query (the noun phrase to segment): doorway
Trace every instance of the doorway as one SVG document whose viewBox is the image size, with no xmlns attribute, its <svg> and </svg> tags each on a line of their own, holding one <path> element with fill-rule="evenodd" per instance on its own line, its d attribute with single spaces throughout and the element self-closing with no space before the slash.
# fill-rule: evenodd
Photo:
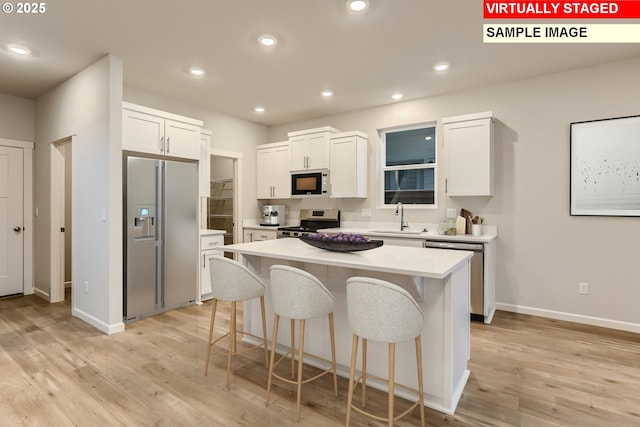
<svg viewBox="0 0 640 427">
<path fill-rule="evenodd" d="M 206 225 L 209 228 L 221 228 L 225 229 L 225 244 L 230 244 L 242 242 L 242 178 L 242 153 L 231 152 L 223 150 L 212 149 L 210 154 L 210 173 L 211 187 L 210 202 L 214 205 L 222 208 L 220 219 L 223 221 L 230 216 L 223 227 Z M 230 203 L 231 206 L 223 206 Z M 215 223 L 220 224 L 219 220 Z"/>
<path fill-rule="evenodd" d="M 71 186 L 72 180 L 72 137 L 51 144 L 51 271 L 51 281 L 50 302 L 60 302 L 71 296 L 71 289 L 73 281 L 72 254 L 72 190 Z"/>
</svg>

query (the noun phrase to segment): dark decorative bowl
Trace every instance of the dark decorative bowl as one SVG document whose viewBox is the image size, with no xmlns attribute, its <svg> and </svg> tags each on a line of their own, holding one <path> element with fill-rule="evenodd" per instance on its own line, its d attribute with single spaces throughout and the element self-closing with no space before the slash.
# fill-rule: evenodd
<svg viewBox="0 0 640 427">
<path fill-rule="evenodd" d="M 323 240 L 311 237 L 300 237 L 299 239 L 312 246 L 330 251 L 339 252 L 351 252 L 367 250 L 379 247 L 383 245 L 383 240 L 371 240 L 364 242 L 334 241 L 336 240 Z"/>
</svg>

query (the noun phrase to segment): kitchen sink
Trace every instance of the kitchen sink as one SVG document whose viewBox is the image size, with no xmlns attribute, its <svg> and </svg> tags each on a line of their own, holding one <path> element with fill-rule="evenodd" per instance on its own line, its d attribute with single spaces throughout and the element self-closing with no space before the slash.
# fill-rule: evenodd
<svg viewBox="0 0 640 427">
<path fill-rule="evenodd" d="M 390 229 L 387 229 L 383 230 L 371 230 L 367 231 L 370 233 L 391 234 L 406 235 L 410 235 L 414 234 L 415 235 L 423 233 L 423 231 L 421 230 L 404 230 Z"/>
</svg>

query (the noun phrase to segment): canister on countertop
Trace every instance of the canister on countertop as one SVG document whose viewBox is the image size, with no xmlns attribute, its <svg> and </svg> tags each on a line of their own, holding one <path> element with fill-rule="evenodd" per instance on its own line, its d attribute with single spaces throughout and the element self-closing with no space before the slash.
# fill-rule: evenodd
<svg viewBox="0 0 640 427">
<path fill-rule="evenodd" d="M 454 221 L 448 220 L 444 220 L 439 223 L 438 234 L 443 235 L 456 235 L 456 224 Z"/>
<path fill-rule="evenodd" d="M 456 220 L 456 234 L 458 234 L 462 235 L 466 234 L 466 227 L 467 223 L 466 219 L 461 216 L 458 216 Z"/>
</svg>

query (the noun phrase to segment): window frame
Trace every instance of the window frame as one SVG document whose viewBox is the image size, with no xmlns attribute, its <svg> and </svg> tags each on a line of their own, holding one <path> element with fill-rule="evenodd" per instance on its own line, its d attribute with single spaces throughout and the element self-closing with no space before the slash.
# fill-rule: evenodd
<svg viewBox="0 0 640 427">
<path fill-rule="evenodd" d="M 385 204 L 385 199 L 384 195 L 385 187 L 385 172 L 399 170 L 432 169 L 433 171 L 434 186 L 433 190 L 434 194 L 433 200 L 433 204 L 404 204 L 405 209 L 438 209 L 438 173 L 439 153 L 438 143 L 439 139 L 438 123 L 437 120 L 432 120 L 418 123 L 394 126 L 378 129 L 379 150 L 378 151 L 378 169 L 379 174 L 377 182 L 377 200 L 376 207 L 379 209 L 395 209 L 396 204 Z M 435 163 L 430 163 L 392 166 L 386 166 L 386 134 L 419 129 L 433 127 L 435 136 L 434 147 Z"/>
</svg>

